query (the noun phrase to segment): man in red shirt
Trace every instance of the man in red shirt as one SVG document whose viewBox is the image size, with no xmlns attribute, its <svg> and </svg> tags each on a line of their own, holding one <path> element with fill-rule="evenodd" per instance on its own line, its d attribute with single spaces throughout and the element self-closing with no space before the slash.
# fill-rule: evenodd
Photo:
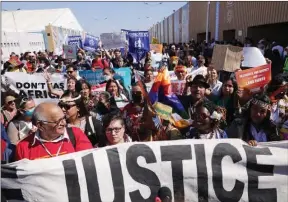
<svg viewBox="0 0 288 202">
<path fill-rule="evenodd" d="M 34 111 L 32 119 L 32 123 L 38 128 L 35 134 L 29 136 L 18 143 L 16 149 L 16 160 L 20 160 L 26 158 L 31 160 L 44 158 L 48 158 L 79 151 L 93 148 L 90 142 L 85 134 L 78 128 L 74 127 L 70 128 L 66 128 L 65 116 L 62 110 L 55 103 L 42 103 L 37 106 Z"/>
<path fill-rule="evenodd" d="M 109 67 L 109 66 L 108 62 L 104 59 L 102 59 L 102 53 L 99 51 L 98 50 L 95 54 L 95 59 L 93 59 L 92 64 L 92 68 L 97 68 L 95 69 L 99 68 L 104 69 L 105 67 Z"/>
</svg>

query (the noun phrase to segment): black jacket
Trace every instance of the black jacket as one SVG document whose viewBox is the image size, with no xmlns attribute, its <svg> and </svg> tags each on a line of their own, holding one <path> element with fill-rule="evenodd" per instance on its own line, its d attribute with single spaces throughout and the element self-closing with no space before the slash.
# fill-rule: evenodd
<svg viewBox="0 0 288 202">
<path fill-rule="evenodd" d="M 250 123 L 247 118 L 236 118 L 226 130 L 226 131 L 228 138 L 237 138 L 242 139 L 242 140 L 247 142 L 250 140 L 254 140 L 254 138 L 250 131 Z M 269 127 L 267 127 L 263 128 L 264 132 L 265 132 L 267 137 L 267 141 L 280 141 L 280 137 L 278 134 L 278 132 L 276 126 L 271 123 Z"/>
</svg>

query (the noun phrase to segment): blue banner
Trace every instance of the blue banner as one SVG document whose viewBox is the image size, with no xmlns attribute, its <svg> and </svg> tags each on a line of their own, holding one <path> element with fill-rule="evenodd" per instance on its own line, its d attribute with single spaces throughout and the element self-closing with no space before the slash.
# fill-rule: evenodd
<svg viewBox="0 0 288 202">
<path fill-rule="evenodd" d="M 96 71 L 88 70 L 79 71 L 79 75 L 91 84 L 91 86 L 92 86 L 105 82 L 105 79 L 103 75 L 103 70 L 101 69 L 97 69 Z M 120 68 L 114 68 L 115 74 L 113 78 L 118 80 L 120 77 L 121 75 L 122 79 L 121 80 L 123 81 L 125 89 L 126 88 L 129 92 L 131 88 L 131 71 L 130 67 L 122 67 Z"/>
<path fill-rule="evenodd" d="M 83 49 L 91 52 L 97 51 L 96 50 L 98 47 L 99 37 L 91 36 L 93 35 L 86 34 L 85 37 L 83 45 Z"/>
<path fill-rule="evenodd" d="M 68 45 L 76 45 L 77 47 L 82 49 L 83 47 L 82 42 L 82 38 L 79 34 L 79 37 L 78 35 L 76 36 L 68 36 Z"/>
<path fill-rule="evenodd" d="M 131 30 L 121 29 L 121 32 L 124 32 L 126 35 L 126 39 L 128 42 L 129 38 L 128 33 L 132 31 Z"/>
<path fill-rule="evenodd" d="M 151 50 L 150 49 L 149 32 L 147 31 L 128 31 L 128 35 L 129 41 L 128 39 L 129 45 L 129 52 L 136 60 L 138 62 L 144 58 L 146 53 Z"/>
</svg>

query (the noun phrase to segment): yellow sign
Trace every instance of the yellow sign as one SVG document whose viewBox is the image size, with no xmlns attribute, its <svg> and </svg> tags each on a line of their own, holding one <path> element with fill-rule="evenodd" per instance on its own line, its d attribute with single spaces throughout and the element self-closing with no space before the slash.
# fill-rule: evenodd
<svg viewBox="0 0 288 202">
<path fill-rule="evenodd" d="M 159 40 L 157 38 L 153 37 L 152 40 L 152 42 L 150 43 L 155 44 L 159 44 Z"/>
<path fill-rule="evenodd" d="M 162 54 L 163 45 L 161 44 L 150 44 L 150 49 L 151 51 L 155 51 L 157 53 L 161 53 Z"/>
</svg>

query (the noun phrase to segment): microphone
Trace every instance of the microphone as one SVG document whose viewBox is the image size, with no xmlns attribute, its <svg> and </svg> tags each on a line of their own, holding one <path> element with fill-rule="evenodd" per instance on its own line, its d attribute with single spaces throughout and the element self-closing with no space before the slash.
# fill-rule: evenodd
<svg viewBox="0 0 288 202">
<path fill-rule="evenodd" d="M 167 187 L 161 187 L 158 192 L 156 199 L 155 197 L 155 202 L 172 202 L 172 195 L 171 190 Z"/>
</svg>

